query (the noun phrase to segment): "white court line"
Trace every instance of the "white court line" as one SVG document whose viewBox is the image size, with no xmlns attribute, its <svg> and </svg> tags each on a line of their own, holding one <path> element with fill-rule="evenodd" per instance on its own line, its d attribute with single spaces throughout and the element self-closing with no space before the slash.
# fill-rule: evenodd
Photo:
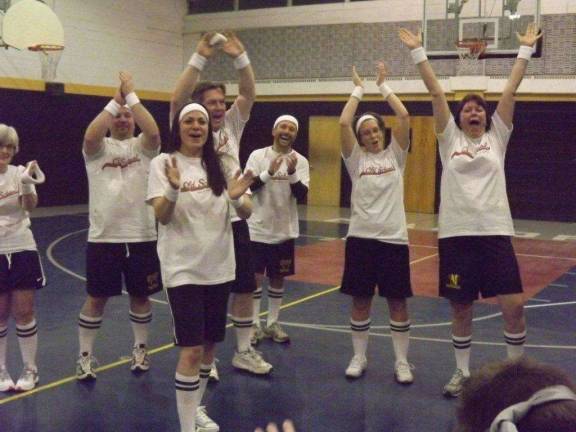
<svg viewBox="0 0 576 432">
<path fill-rule="evenodd" d="M 549 303 L 552 301 L 546 299 L 534 298 L 530 298 L 526 301 L 540 302 Z"/>
<path fill-rule="evenodd" d="M 52 252 L 55 246 L 59 243 L 67 238 L 78 234 L 86 231 L 89 229 L 82 229 L 67 234 L 60 237 L 53 241 L 48 247 L 46 253 L 48 260 L 57 268 L 65 273 L 66 273 L 85 282 L 86 278 L 79 274 L 74 272 L 58 263 L 54 257 Z M 164 305 L 169 304 L 165 301 L 160 300 L 150 297 L 149 297 L 151 302 L 159 303 Z M 125 290 L 121 291 L 125 294 L 127 294 Z"/>
<path fill-rule="evenodd" d="M 570 286 L 566 284 L 560 284 L 552 283 L 550 284 L 549 285 L 549 286 L 565 288 L 567 288 Z"/>
<path fill-rule="evenodd" d="M 327 329 L 350 329 L 349 325 L 314 324 L 301 324 L 310 328 Z M 562 302 L 531 305 L 527 305 L 523 308 L 528 309 L 557 306 L 562 306 L 576 304 L 576 301 L 571 301 L 567 302 Z M 429 328 L 449 326 L 452 325 L 452 321 L 444 321 L 446 322 L 421 324 L 411 324 L 411 328 Z M 497 312 L 495 313 L 475 318 L 473 318 L 473 322 L 478 322 L 487 320 L 501 316 L 502 312 Z M 391 326 L 383 325 L 381 326 L 371 326 L 371 329 L 389 329 Z M 285 323 L 292 325 L 293 323 Z"/>
<path fill-rule="evenodd" d="M 306 329 L 349 334 L 350 332 L 349 328 L 347 329 L 331 328 L 319 328 L 313 325 L 287 322 L 281 322 L 279 323 L 287 327 L 302 328 Z M 553 349 L 570 350 L 576 350 L 576 345 L 547 345 L 525 344 L 524 347 L 529 348 Z M 417 337 L 410 335 L 410 340 L 446 343 L 447 344 L 452 344 L 452 340 L 448 339 L 424 337 Z M 495 346 L 506 346 L 507 343 L 499 342 L 473 341 L 472 342 L 473 345 Z M 370 337 L 374 336 L 377 337 L 384 337 L 391 338 L 390 334 L 375 333 L 371 332 Z"/>
</svg>

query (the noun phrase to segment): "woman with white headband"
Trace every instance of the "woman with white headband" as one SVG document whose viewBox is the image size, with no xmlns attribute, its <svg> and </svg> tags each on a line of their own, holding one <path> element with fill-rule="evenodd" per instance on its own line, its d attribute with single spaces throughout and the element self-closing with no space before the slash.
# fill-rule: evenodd
<svg viewBox="0 0 576 432">
<path fill-rule="evenodd" d="M 500 361 L 487 364 L 477 371 L 464 384 L 457 412 L 458 426 L 455 430 L 461 432 L 576 432 L 576 386 L 566 373 L 555 367 L 539 363 L 533 360 L 523 358 L 517 361 Z"/>
<path fill-rule="evenodd" d="M 397 127 L 393 130 L 390 142 L 385 142 L 385 127 L 381 115 L 373 113 L 362 114 L 354 123 L 354 116 L 364 92 L 363 82 L 354 68 L 352 77 L 355 87 L 340 116 L 342 154 L 345 165 L 352 181 L 352 212 L 346 241 L 345 262 L 341 292 L 353 297 L 350 321 L 354 354 L 345 373 L 348 378 L 359 378 L 367 367 L 366 354 L 369 336 L 371 307 L 376 285 L 380 296 L 386 297 L 390 315 L 390 326 L 395 357 L 395 378 L 399 383 L 408 384 L 413 382 L 413 376 L 407 358 L 409 343 L 410 323 L 406 299 L 412 296 L 410 277 L 408 239 L 403 194 L 404 189 L 403 175 L 408 153 L 410 122 L 409 114 L 400 100 L 385 82 L 386 70 L 384 63 L 378 62 L 376 84 L 397 118 Z"/>
<path fill-rule="evenodd" d="M 34 185 L 44 182 L 44 176 L 35 160 L 30 162 L 25 167 L 10 165 L 19 148 L 19 139 L 15 128 L 0 123 L 0 391 L 4 392 L 13 390 L 24 391 L 33 389 L 39 381 L 36 358 L 38 336 L 34 308 L 35 291 L 46 284 L 36 244 L 30 226 L 29 212 L 37 206 L 38 199 Z M 8 337 L 8 320 L 11 314 L 16 323 L 16 331 L 23 362 L 22 374 L 15 385 L 6 368 L 6 357 Z"/>
<path fill-rule="evenodd" d="M 514 230 L 506 189 L 505 166 L 505 155 L 512 131 L 516 92 L 522 80 L 535 45 L 541 34 L 535 23 L 530 23 L 524 35 L 517 34 L 520 45 L 519 52 L 494 114 L 489 118 L 487 103 L 481 95 L 467 94 L 457 107 L 456 115 L 452 116 L 445 94 L 428 60 L 422 44 L 421 36 L 404 29 L 400 29 L 399 36 L 405 46 L 411 49 L 411 55 L 432 98 L 432 106 L 440 157 L 443 168 L 441 181 L 438 231 L 439 245 L 439 294 L 450 301 L 452 312 L 452 339 L 456 363 L 456 368 L 449 382 L 444 386 L 443 392 L 446 397 L 457 397 L 465 380 L 470 374 L 469 368 L 472 339 L 473 303 L 480 297 L 497 297 L 504 320 L 504 335 L 508 358 L 518 358 L 523 354 L 526 332 L 523 292 L 517 261 L 511 241 Z"/>
<path fill-rule="evenodd" d="M 183 107 L 174 117 L 171 131 L 170 154 L 162 154 L 151 161 L 147 202 L 153 206 L 156 217 L 160 223 L 158 229 L 158 254 L 160 259 L 162 278 L 170 305 L 173 321 L 175 342 L 180 348 L 175 380 L 177 405 L 182 432 L 194 432 L 196 413 L 206 387 L 216 343 L 224 340 L 227 315 L 227 305 L 231 284 L 235 277 L 235 262 L 229 204 L 233 206 L 240 217 L 247 218 L 250 213 L 250 203 L 241 198 L 252 182 L 252 175 L 248 172 L 241 177 L 239 172 L 227 182 L 214 147 L 209 115 L 205 107 L 197 102 Z"/>
</svg>

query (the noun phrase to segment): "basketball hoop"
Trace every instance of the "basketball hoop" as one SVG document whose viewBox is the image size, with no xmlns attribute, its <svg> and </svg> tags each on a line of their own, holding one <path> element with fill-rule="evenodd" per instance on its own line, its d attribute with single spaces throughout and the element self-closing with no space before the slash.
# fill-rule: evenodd
<svg viewBox="0 0 576 432">
<path fill-rule="evenodd" d="M 483 39 L 469 39 L 456 42 L 456 48 L 459 58 L 458 71 L 457 75 L 484 75 L 484 61 L 481 61 L 481 57 L 485 53 L 487 46 L 487 41 Z"/>
<path fill-rule="evenodd" d="M 31 51 L 38 52 L 40 57 L 42 74 L 41 75 L 43 80 L 47 82 L 51 82 L 55 81 L 57 68 L 61 57 L 64 46 L 60 45 L 44 44 L 40 44 L 27 48 Z"/>
</svg>

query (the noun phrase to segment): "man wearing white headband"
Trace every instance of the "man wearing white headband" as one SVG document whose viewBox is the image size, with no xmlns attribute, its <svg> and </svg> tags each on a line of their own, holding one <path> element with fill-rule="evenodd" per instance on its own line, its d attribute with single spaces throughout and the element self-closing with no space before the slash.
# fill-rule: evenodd
<svg viewBox="0 0 576 432">
<path fill-rule="evenodd" d="M 272 132 L 273 140 L 272 146 L 256 150 L 250 156 L 246 165 L 246 170 L 250 170 L 257 177 L 251 187 L 253 194 L 254 207 L 252 215 L 248 222 L 256 273 L 257 289 L 254 293 L 254 323 L 252 343 L 256 345 L 262 338 L 269 338 L 278 343 L 289 342 L 289 337 L 278 323 L 280 309 L 284 292 L 284 277 L 294 274 L 294 244 L 299 235 L 297 204 L 306 197 L 309 185 L 309 165 L 307 159 L 293 149 L 299 126 L 297 119 L 290 115 L 281 115 L 274 123 Z M 264 274 L 269 278 L 268 296 L 268 314 L 266 327 L 261 330 L 259 316 Z"/>
<path fill-rule="evenodd" d="M 475 373 L 464 383 L 457 412 L 459 426 L 455 430 L 466 432 L 571 432 L 576 431 L 576 386 L 566 373 L 555 367 L 539 363 L 526 358 L 514 361 L 505 361 L 488 363 Z"/>
<path fill-rule="evenodd" d="M 250 60 L 242 43 L 234 33 L 228 32 L 223 34 L 207 33 L 200 39 L 195 52 L 178 80 L 171 103 L 171 113 L 175 113 L 191 99 L 205 105 L 210 113 L 215 147 L 227 172 L 232 174 L 241 168 L 239 157 L 241 138 L 255 99 L 255 79 Z M 252 321 L 252 294 L 256 288 L 253 266 L 250 259 L 250 241 L 247 223 L 233 210 L 231 214 L 233 227 L 236 262 L 236 280 L 232 288 L 231 314 L 236 336 L 236 350 L 232 361 L 233 367 L 260 375 L 271 373 L 272 366 L 263 359 L 260 353 L 254 350 L 250 344 Z M 210 81 L 199 81 L 200 75 L 209 59 L 215 56 L 220 50 L 230 57 L 238 74 L 238 82 L 239 93 L 231 107 L 227 111 L 225 100 L 226 89 L 224 84 Z M 216 365 L 213 363 L 210 375 L 212 381 L 219 381 Z M 249 201 L 249 194 L 242 198 Z M 201 423 L 202 418 L 198 418 L 196 423 Z"/>
<path fill-rule="evenodd" d="M 89 214 L 90 224 L 86 257 L 87 297 L 79 316 L 79 356 L 76 373 L 79 380 L 95 379 L 93 347 L 95 338 L 102 323 L 104 308 L 109 297 L 122 294 L 122 278 L 130 297 L 130 319 L 134 335 L 131 368 L 132 372 L 143 372 L 149 369 L 149 359 L 147 353 L 148 326 L 152 319 L 151 305 L 148 296 L 161 290 L 160 269 L 156 249 L 157 236 L 153 211 L 145 202 L 150 161 L 159 153 L 160 135 L 156 122 L 140 101 L 134 90 L 134 84 L 130 73 L 120 72 L 120 85 L 114 97 L 89 125 L 84 136 L 83 151 L 89 183 Z M 138 137 L 134 136 L 135 122 L 143 132 Z"/>
</svg>

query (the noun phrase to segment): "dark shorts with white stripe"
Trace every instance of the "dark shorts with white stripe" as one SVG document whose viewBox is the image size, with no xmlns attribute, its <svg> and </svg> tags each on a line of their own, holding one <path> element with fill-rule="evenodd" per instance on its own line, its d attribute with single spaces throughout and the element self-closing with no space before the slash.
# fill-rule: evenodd
<svg viewBox="0 0 576 432">
<path fill-rule="evenodd" d="M 122 243 L 104 243 L 88 242 L 86 254 L 87 293 L 93 297 L 110 297 L 122 294 L 122 277 L 128 294 L 137 297 L 142 297 L 151 295 L 162 290 L 162 284 L 160 274 L 160 264 L 157 254 L 156 241 L 148 242 Z"/>
<path fill-rule="evenodd" d="M 231 293 L 253 293 L 256 289 L 256 285 L 254 267 L 251 254 L 251 243 L 249 234 L 248 223 L 244 220 L 232 222 L 235 255 L 236 261 L 236 278 L 232 286 Z"/>
<path fill-rule="evenodd" d="M 185 285 L 168 288 L 166 290 L 173 320 L 174 341 L 177 346 L 199 346 L 210 342 L 214 343 L 223 341 L 225 337 L 227 317 L 227 304 L 232 282 L 213 285 Z"/>
<path fill-rule="evenodd" d="M 438 240 L 440 267 L 439 292 L 441 296 L 457 303 L 471 303 L 481 295 L 485 298 L 506 294 L 515 294 L 523 292 L 519 269 L 510 236 L 461 236 L 457 237 L 443 238 Z"/>
<path fill-rule="evenodd" d="M 40 257 L 37 251 L 21 251 L 8 254 L 0 255 L 0 294 L 15 290 L 31 290 L 40 289 L 46 285 L 46 280 L 44 274 Z"/>
<path fill-rule="evenodd" d="M 377 286 L 379 296 L 399 299 L 411 297 L 412 293 L 410 275 L 409 250 L 407 245 L 388 243 L 372 239 L 353 237 L 346 238 L 344 273 L 340 290 L 342 293 L 356 297 L 372 297 Z"/>
</svg>

